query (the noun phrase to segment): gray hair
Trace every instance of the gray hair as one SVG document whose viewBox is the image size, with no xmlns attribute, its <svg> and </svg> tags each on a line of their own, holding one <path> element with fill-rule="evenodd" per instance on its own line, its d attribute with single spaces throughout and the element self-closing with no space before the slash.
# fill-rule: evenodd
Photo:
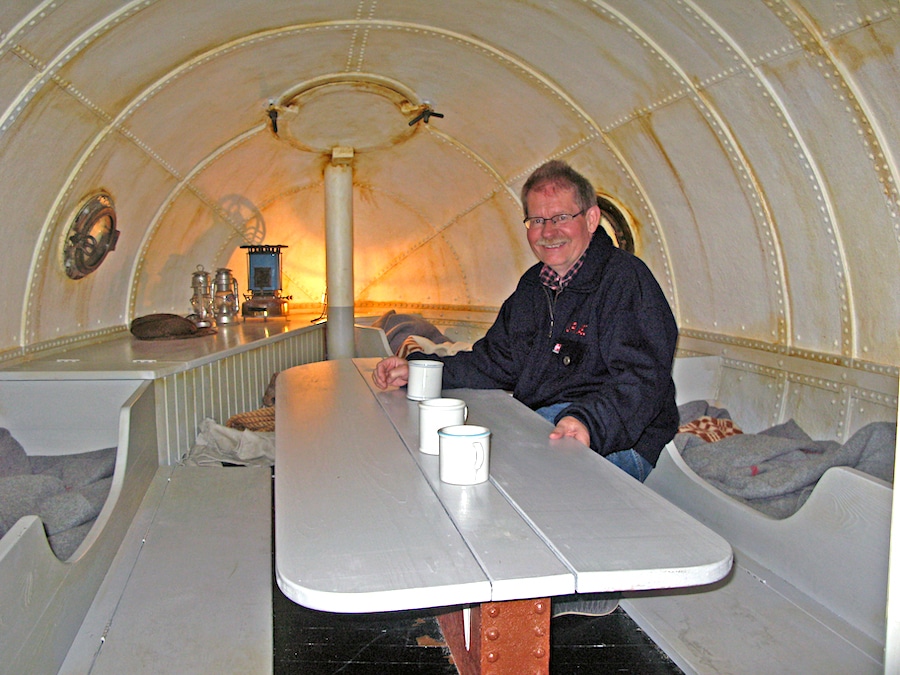
<svg viewBox="0 0 900 675">
<path fill-rule="evenodd" d="M 528 216 L 527 198 L 530 193 L 547 185 L 551 185 L 557 188 L 568 189 L 574 189 L 576 196 L 576 200 L 580 209 L 585 210 L 597 204 L 597 194 L 590 182 L 583 176 L 566 163 L 559 160 L 550 160 L 539 167 L 529 176 L 522 188 L 521 197 L 524 215 Z"/>
</svg>

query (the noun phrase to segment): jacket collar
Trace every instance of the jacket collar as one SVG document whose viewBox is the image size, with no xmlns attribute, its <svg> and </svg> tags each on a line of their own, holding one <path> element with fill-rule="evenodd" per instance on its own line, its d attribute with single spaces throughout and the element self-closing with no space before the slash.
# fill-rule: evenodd
<svg viewBox="0 0 900 675">
<path fill-rule="evenodd" d="M 609 236 L 602 227 L 598 227 L 592 237 L 587 250 L 585 259 L 581 268 L 565 287 L 568 290 L 586 291 L 595 288 L 599 283 L 600 274 L 605 267 L 615 248 Z M 536 283 L 541 285 L 540 272 L 544 264 L 538 261 L 525 276 Z"/>
</svg>

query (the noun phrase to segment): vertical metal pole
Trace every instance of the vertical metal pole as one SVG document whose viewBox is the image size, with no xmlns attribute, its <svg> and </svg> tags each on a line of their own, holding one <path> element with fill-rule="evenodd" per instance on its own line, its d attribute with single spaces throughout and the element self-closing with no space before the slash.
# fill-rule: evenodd
<svg viewBox="0 0 900 675">
<path fill-rule="evenodd" d="M 326 343 L 328 359 L 351 358 L 355 355 L 354 342 L 354 288 L 353 265 L 353 215 L 352 211 L 353 191 L 352 148 L 337 147 L 332 150 L 331 162 L 325 167 L 326 273 L 327 295 L 327 314 Z"/>
</svg>

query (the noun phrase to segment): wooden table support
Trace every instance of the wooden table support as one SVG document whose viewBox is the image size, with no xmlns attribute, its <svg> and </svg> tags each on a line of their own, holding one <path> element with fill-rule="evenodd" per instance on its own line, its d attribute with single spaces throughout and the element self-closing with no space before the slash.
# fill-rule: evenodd
<svg viewBox="0 0 900 675">
<path fill-rule="evenodd" d="M 438 615 L 438 620 L 454 661 L 461 675 L 545 675 L 549 674 L 550 598 L 531 599 L 496 602 L 487 602 L 471 607 L 470 612 L 468 649 L 466 643 L 465 609 Z"/>
</svg>

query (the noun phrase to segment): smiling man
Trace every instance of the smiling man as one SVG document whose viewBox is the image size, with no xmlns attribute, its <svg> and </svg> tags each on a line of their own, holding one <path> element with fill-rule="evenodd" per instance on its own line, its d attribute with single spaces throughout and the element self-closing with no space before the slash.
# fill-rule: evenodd
<svg viewBox="0 0 900 675">
<path fill-rule="evenodd" d="M 522 200 L 527 239 L 540 262 L 525 272 L 513 294 L 505 301 L 492 328 L 468 351 L 443 358 L 443 388 L 498 388 L 512 390 L 515 397 L 555 424 L 549 438 L 574 437 L 642 482 L 650 472 L 667 442 L 673 438 L 679 423 L 671 372 L 678 330 L 667 301 L 652 274 L 641 260 L 615 246 L 600 224 L 596 193 L 588 180 L 562 161 L 549 161 L 537 169 L 523 185 Z M 372 376 L 378 387 L 406 385 L 409 367 L 404 359 L 390 357 L 379 363 Z M 439 357 L 414 352 L 409 359 Z"/>
</svg>

